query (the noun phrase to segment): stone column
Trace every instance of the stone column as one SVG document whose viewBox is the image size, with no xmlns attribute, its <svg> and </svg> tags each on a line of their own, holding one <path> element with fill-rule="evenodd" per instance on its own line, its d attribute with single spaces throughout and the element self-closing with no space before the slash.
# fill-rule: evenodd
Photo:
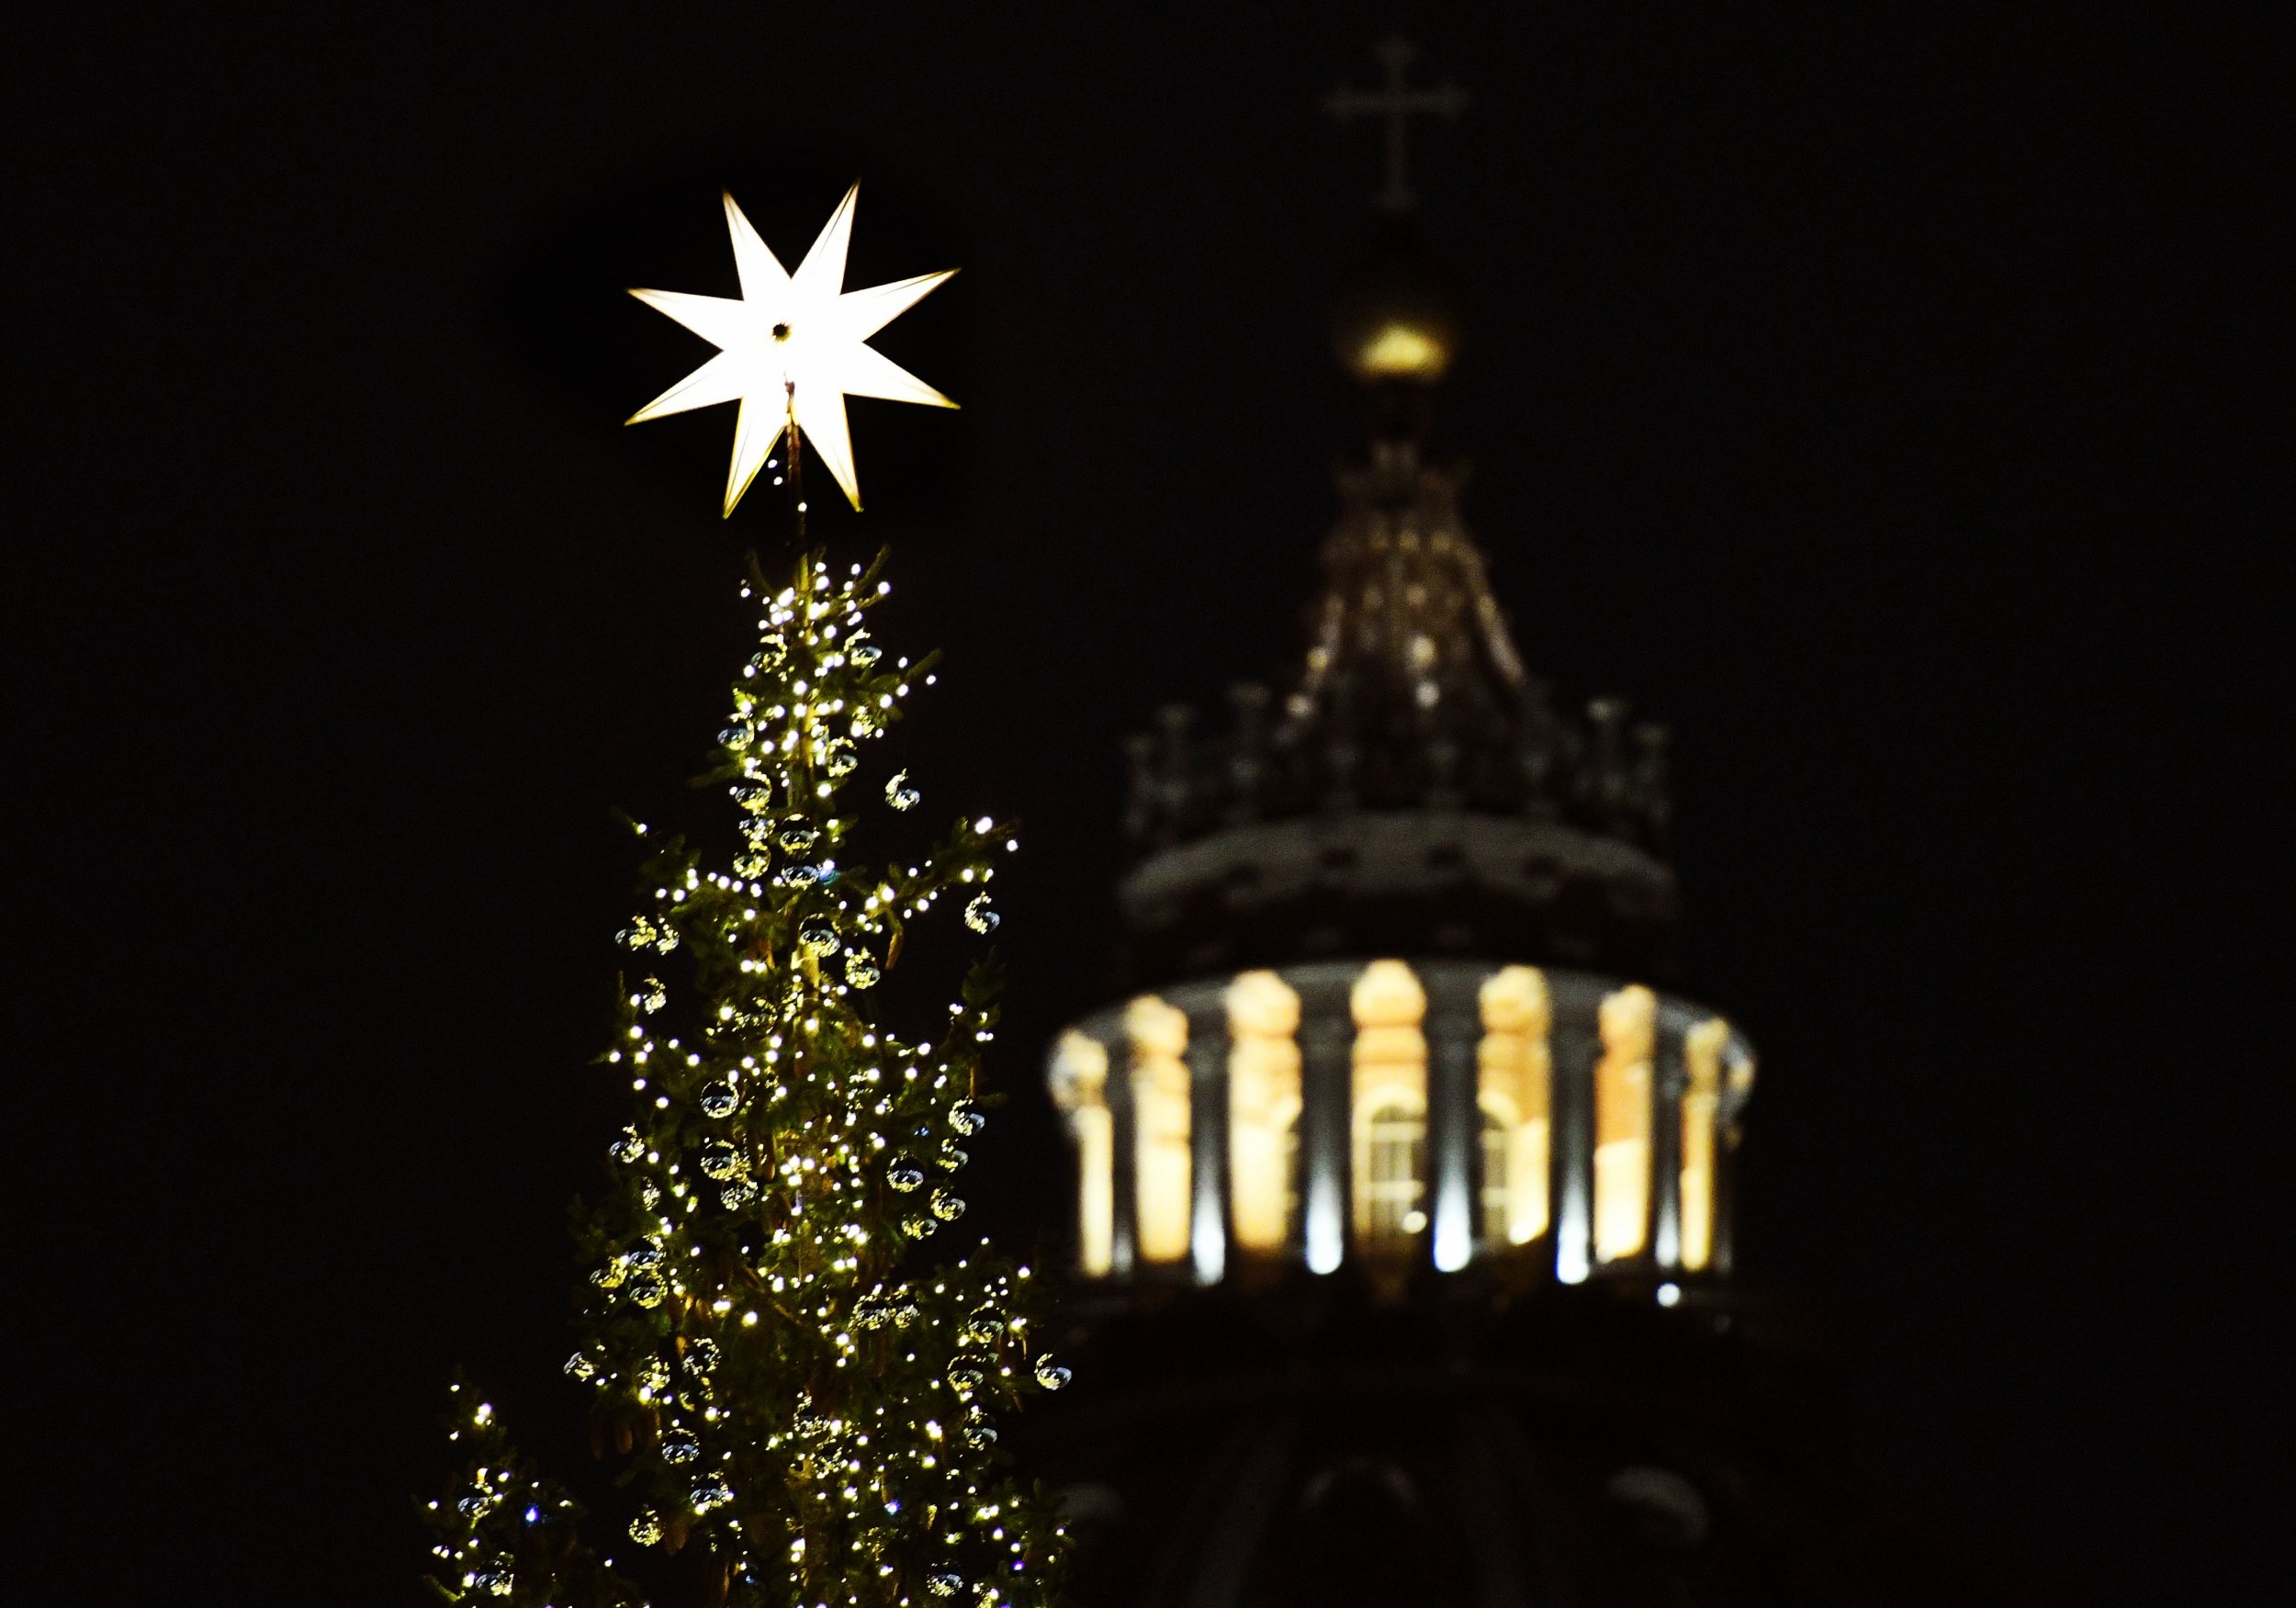
<svg viewBox="0 0 2296 1608">
<path fill-rule="evenodd" d="M 1137 1257 L 1138 1170 L 1136 1165 L 1138 1141 L 1131 1073 L 1131 1047 L 1118 1019 L 1111 1018 L 1093 1033 L 1109 1048 L 1109 1062 L 1107 1097 L 1111 1115 L 1113 1152 L 1111 1174 L 1114 1197 L 1111 1273 L 1122 1278 L 1134 1273 Z"/>
<path fill-rule="evenodd" d="M 1477 1086 L 1477 1051 L 1481 1029 L 1477 991 L 1480 976 L 1466 964 L 1435 962 L 1420 972 L 1428 1000 L 1423 1029 L 1428 1042 L 1428 1149 L 1433 1261 L 1438 1271 L 1459 1272 L 1470 1261 L 1477 1236 L 1475 1184 L 1480 1154 L 1480 1117 Z"/>
<path fill-rule="evenodd" d="M 1597 1015 L 1604 990 L 1599 983 L 1577 977 L 1565 981 L 1549 973 L 1553 984 L 1551 1175 L 1554 1193 L 1551 1219 L 1555 1239 L 1556 1276 L 1566 1285 L 1585 1282 L 1593 1265 L 1593 1158 L 1594 1130 L 1593 1067 L 1602 1051 Z"/>
<path fill-rule="evenodd" d="M 1191 1186 L 1190 1254 L 1196 1281 L 1200 1285 L 1217 1284 L 1224 1276 L 1229 1238 L 1227 1202 L 1229 1108 L 1227 1072 L 1229 1032 L 1222 986 L 1207 984 L 1200 992 L 1191 989 L 1184 1006 L 1187 1018 L 1187 1063 L 1189 1070 L 1191 1100 Z"/>
<path fill-rule="evenodd" d="M 1335 1272 L 1343 1263 L 1350 1231 L 1348 1191 L 1351 1153 L 1352 1051 L 1354 1029 L 1349 1006 L 1349 977 L 1343 969 L 1319 967 L 1284 974 L 1300 996 L 1301 1109 L 1299 1147 L 1305 1259 L 1310 1269 L 1322 1275 Z"/>
<path fill-rule="evenodd" d="M 1670 1271 L 1682 1265 L 1682 1100 L 1687 1083 L 1683 1023 L 1661 1008 L 1654 1047 L 1652 1156 L 1652 1220 L 1650 1239 L 1655 1265 Z"/>
</svg>

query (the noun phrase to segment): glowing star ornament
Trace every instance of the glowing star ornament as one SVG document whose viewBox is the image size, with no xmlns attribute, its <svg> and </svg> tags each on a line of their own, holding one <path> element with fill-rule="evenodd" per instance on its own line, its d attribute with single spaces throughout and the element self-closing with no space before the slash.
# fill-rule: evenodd
<svg viewBox="0 0 2296 1608">
<path fill-rule="evenodd" d="M 857 511 L 861 507 L 844 400 L 849 394 L 951 408 L 957 404 L 868 346 L 865 340 L 954 274 L 950 270 L 850 292 L 841 289 L 858 188 L 849 190 L 794 273 L 785 271 L 727 193 L 725 204 L 742 293 L 737 299 L 636 288 L 630 293 L 721 348 L 716 355 L 632 416 L 631 423 L 731 400 L 740 403 L 723 512 L 728 516 L 786 430 L 793 425 L 821 459 Z"/>
</svg>

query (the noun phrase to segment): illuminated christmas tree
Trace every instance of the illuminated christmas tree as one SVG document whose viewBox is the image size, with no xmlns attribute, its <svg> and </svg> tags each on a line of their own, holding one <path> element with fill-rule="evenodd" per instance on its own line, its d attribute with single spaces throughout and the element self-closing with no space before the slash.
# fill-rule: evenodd
<svg viewBox="0 0 2296 1608">
<path fill-rule="evenodd" d="M 920 924 L 942 923 L 974 946 L 998 923 L 989 893 L 996 859 L 1017 844 L 987 817 L 960 822 L 929 852 L 874 867 L 858 861 L 869 815 L 902 816 L 919 803 L 905 774 L 865 762 L 931 668 L 882 650 L 866 622 L 886 590 L 874 567 L 836 577 L 816 550 L 778 591 L 758 578 L 741 594 L 760 611 L 759 650 L 740 670 L 712 776 L 736 805 L 738 838 L 721 865 L 677 838 L 647 861 L 639 912 L 618 936 L 634 963 L 608 1064 L 629 1075 L 636 1118 L 611 1143 L 605 1192 L 580 1213 L 576 1233 L 588 1272 L 568 1372 L 589 1396 L 592 1439 L 618 1484 L 612 1546 L 580 1539 L 580 1506 L 512 1452 L 490 1404 L 458 1384 L 452 1427 L 467 1467 L 433 1514 L 435 1589 L 448 1603 L 589 1608 L 646 1601 L 638 1578 L 741 1608 L 1038 1608 L 1054 1586 L 1059 1536 L 1044 1508 L 999 1467 L 996 1416 L 1068 1377 L 1032 1340 L 1030 1273 L 954 1241 L 966 1140 L 978 1130 L 977 1064 L 997 1020 L 994 962 L 984 953 L 930 1031 L 903 1039 L 863 1010 Z M 676 1554 L 675 1565 L 614 1564 L 616 1555 Z"/>
</svg>

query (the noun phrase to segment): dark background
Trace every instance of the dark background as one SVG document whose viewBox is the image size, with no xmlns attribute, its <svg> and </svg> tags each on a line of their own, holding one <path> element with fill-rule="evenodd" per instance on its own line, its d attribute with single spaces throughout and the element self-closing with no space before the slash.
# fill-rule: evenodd
<svg viewBox="0 0 2296 1608">
<path fill-rule="evenodd" d="M 793 264 L 850 179 L 864 178 L 850 285 L 962 264 L 966 271 L 879 341 L 966 410 L 853 405 L 867 515 L 818 518 L 841 557 L 895 546 L 893 639 L 949 649 L 944 682 L 905 734 L 930 805 L 1029 820 L 1006 905 L 1014 994 L 998 1070 L 1014 1095 L 973 1192 L 1019 1247 L 1058 1218 L 1060 1160 L 1034 1055 L 1105 984 L 1121 733 L 1289 654 L 1356 405 L 1324 353 L 1321 302 L 1360 239 L 1377 142 L 1315 112 L 1400 8 L 781 6 L 89 9 L 12 27 L 12 633 L 33 666 L 21 679 L 18 1090 L 9 1309 L 34 1360 L 17 1375 L 18 1464 L 43 1490 L 13 1551 L 25 1602 L 407 1602 L 420 1554 L 408 1496 L 441 1477 L 440 1384 L 465 1361 L 547 1443 L 569 1267 L 560 1206 L 590 1179 L 620 1097 L 585 1061 L 601 1044 L 634 860 L 610 804 L 671 825 L 715 807 L 688 794 L 748 626 L 729 590 L 744 549 L 786 539 L 771 494 L 717 520 L 731 410 L 619 428 L 708 349 L 620 293 L 630 283 L 732 294 L 721 185 Z M 1469 505 L 1529 659 L 1572 697 L 1621 689 L 1676 729 L 1690 980 L 1762 1045 L 1743 1260 L 1827 1305 L 1853 1359 L 1855 1438 L 1876 1487 L 2114 1602 L 2264 1602 L 2285 1544 L 2286 1220 L 2282 817 L 2268 793 L 2288 602 L 2285 521 L 2265 491 L 2290 424 L 2265 312 L 2287 292 L 2279 49 L 2254 11 L 1858 7 L 1412 6 L 1399 18 L 1478 100 L 1462 125 L 1418 137 L 1418 180 L 1475 326 L 1442 413 L 1480 467 Z"/>
</svg>

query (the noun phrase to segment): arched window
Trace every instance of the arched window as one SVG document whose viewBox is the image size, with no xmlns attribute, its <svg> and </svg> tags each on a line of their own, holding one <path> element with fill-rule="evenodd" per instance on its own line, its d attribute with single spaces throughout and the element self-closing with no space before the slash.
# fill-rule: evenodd
<svg viewBox="0 0 2296 1608">
<path fill-rule="evenodd" d="M 1187 1015 L 1154 995 L 1142 995 L 1128 1005 L 1123 1024 L 1131 1050 L 1130 1084 L 1133 1110 L 1137 1192 L 1136 1219 L 1139 1255 L 1153 1265 L 1184 1261 L 1190 1253 L 1191 1085 L 1184 1057 L 1187 1040 Z"/>
<path fill-rule="evenodd" d="M 1513 1125 L 1503 1115 L 1486 1107 L 1481 1112 L 1480 1144 L 1481 1176 L 1480 1235 L 1485 1244 L 1508 1243 L 1511 1211 L 1510 1141 Z"/>
<path fill-rule="evenodd" d="M 1640 1254 L 1648 1237 L 1651 1180 L 1652 1070 L 1656 1024 L 1656 997 L 1649 988 L 1634 984 L 1604 997 L 1598 1011 L 1603 1054 L 1595 1073 L 1594 1237 L 1597 1261 L 1610 1261 Z"/>
<path fill-rule="evenodd" d="M 1072 1031 L 1064 1035 L 1054 1053 L 1051 1086 L 1054 1100 L 1066 1116 L 1075 1147 L 1079 1177 L 1078 1223 L 1080 1267 L 1086 1275 L 1097 1277 L 1111 1271 L 1114 1229 L 1113 1144 L 1112 1116 L 1105 1097 L 1109 1059 L 1107 1047 L 1086 1035 Z"/>
<path fill-rule="evenodd" d="M 1398 1101 L 1371 1108 L 1362 1122 L 1362 1165 L 1359 1175 L 1358 1221 L 1366 1241 L 1375 1244 L 1401 1243 L 1422 1232 L 1428 1224 L 1424 1204 L 1425 1164 L 1425 1118 L 1424 1108 L 1414 1109 Z"/>
<path fill-rule="evenodd" d="M 1225 992 L 1231 1046 L 1228 1061 L 1231 1214 L 1236 1244 L 1244 1251 L 1263 1254 L 1279 1253 L 1289 1242 L 1297 1209 L 1296 1159 L 1301 1099 L 1300 1056 L 1296 1039 L 1300 1009 L 1298 995 L 1272 971 L 1255 971 L 1237 975 Z"/>
<path fill-rule="evenodd" d="M 1524 1244 L 1546 1233 L 1548 1226 L 1551 1059 L 1550 1048 L 1551 1002 L 1544 973 L 1528 966 L 1509 966 L 1486 980 L 1478 994 L 1484 1035 L 1478 1048 L 1478 1100 L 1485 1120 L 1483 1239 L 1489 1244 Z M 1493 1196 L 1492 1178 L 1503 1179 L 1503 1197 Z M 1499 1123 L 1503 1140 L 1492 1139 L 1491 1123 Z M 1498 1145 L 1498 1165 L 1491 1164 L 1494 1144 Z"/>
<path fill-rule="evenodd" d="M 1425 1227 L 1425 1141 L 1427 1097 L 1427 1047 L 1422 1026 L 1425 1010 L 1425 993 L 1409 967 L 1400 961 L 1379 961 L 1367 967 L 1351 992 L 1351 1010 L 1357 1030 L 1353 1051 L 1353 1169 L 1356 1230 L 1358 1242 L 1369 1252 L 1402 1251 Z"/>
</svg>

